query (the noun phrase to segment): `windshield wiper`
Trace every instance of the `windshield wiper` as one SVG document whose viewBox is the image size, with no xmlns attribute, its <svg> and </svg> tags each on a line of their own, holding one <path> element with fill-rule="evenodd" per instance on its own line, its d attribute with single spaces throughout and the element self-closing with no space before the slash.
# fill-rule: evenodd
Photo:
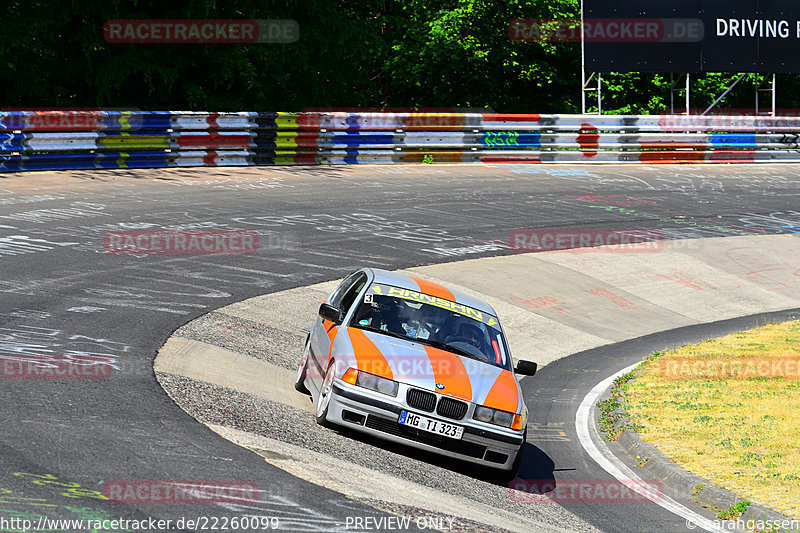
<svg viewBox="0 0 800 533">
<path fill-rule="evenodd" d="M 438 341 L 427 339 L 415 339 L 421 342 L 443 350 L 470 358 L 478 361 L 487 362 L 486 359 L 477 356 L 467 351 Z"/>
<path fill-rule="evenodd" d="M 356 325 L 352 325 L 349 327 L 354 327 L 360 329 L 390 336 L 404 340 L 412 341 L 416 340 L 401 334 L 395 333 L 390 331 L 372 327 L 370 326 Z"/>
</svg>

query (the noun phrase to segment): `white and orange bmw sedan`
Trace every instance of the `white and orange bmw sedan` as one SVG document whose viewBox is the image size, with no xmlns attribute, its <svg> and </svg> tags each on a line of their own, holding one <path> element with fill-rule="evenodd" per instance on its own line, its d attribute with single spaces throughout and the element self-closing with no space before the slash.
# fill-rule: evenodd
<svg viewBox="0 0 800 533">
<path fill-rule="evenodd" d="M 399 273 L 367 268 L 348 276 L 319 308 L 319 315 L 311 329 L 297 374 L 296 389 L 312 396 L 318 422 L 325 425 L 338 424 L 388 440 L 471 462 L 499 471 L 502 477 L 513 477 L 518 469 L 526 436 L 527 412 L 508 346 L 494 310 L 482 300 L 425 280 Z M 521 374 L 534 375 L 537 364 L 521 360 L 515 370 Z"/>
</svg>

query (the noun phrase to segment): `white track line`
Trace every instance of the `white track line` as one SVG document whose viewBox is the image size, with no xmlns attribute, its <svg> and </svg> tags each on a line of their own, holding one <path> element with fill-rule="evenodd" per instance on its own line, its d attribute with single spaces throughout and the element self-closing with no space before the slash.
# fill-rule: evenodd
<svg viewBox="0 0 800 533">
<path fill-rule="evenodd" d="M 616 378 L 630 371 L 636 367 L 638 363 L 619 371 L 596 385 L 585 397 L 578 408 L 575 421 L 578 439 L 587 453 L 607 472 L 632 490 L 640 494 L 665 509 L 684 518 L 686 522 L 688 531 L 699 528 L 716 533 L 723 533 L 730 532 L 717 522 L 707 519 L 662 493 L 657 487 L 649 487 L 626 465 L 611 453 L 606 446 L 601 444 L 602 450 L 597 446 L 592 438 L 592 433 L 596 434 L 592 411 L 599 398 L 611 385 Z"/>
</svg>

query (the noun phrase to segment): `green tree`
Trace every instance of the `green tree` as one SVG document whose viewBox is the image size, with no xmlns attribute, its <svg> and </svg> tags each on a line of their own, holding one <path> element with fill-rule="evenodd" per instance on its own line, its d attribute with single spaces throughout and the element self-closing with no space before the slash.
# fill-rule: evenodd
<svg viewBox="0 0 800 533">
<path fill-rule="evenodd" d="M 499 112 L 566 113 L 580 110 L 580 45 L 576 42 L 538 42 L 512 39 L 508 27 L 514 19 L 570 19 L 579 17 L 579 0 L 311 0 L 304 2 L 285 0 L 201 0 L 174 3 L 152 0 L 8 0 L 5 4 L 0 44 L 0 107 L 134 107 L 144 109 L 166 109 L 290 111 L 312 108 L 396 107 L 493 109 Z M 295 19 L 301 30 L 296 43 L 274 44 L 127 44 L 106 42 L 103 33 L 104 22 L 113 19 Z M 661 113 L 669 106 L 669 76 L 664 74 L 614 73 L 603 75 L 603 112 L 634 113 Z M 692 108 L 706 108 L 737 76 L 732 74 L 710 74 L 692 78 Z M 728 108 L 752 108 L 755 75 L 751 75 L 719 105 Z M 780 107 L 797 107 L 798 76 L 778 77 Z"/>
</svg>

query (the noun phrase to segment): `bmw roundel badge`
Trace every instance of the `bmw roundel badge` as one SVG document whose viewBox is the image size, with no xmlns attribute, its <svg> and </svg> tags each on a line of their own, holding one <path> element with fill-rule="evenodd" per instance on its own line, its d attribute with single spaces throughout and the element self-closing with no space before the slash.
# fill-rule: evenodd
<svg viewBox="0 0 800 533">
<path fill-rule="evenodd" d="M 444 384 L 438 383 L 436 383 L 436 387 L 438 390 L 442 390 L 446 388 L 445 387 Z"/>
</svg>

